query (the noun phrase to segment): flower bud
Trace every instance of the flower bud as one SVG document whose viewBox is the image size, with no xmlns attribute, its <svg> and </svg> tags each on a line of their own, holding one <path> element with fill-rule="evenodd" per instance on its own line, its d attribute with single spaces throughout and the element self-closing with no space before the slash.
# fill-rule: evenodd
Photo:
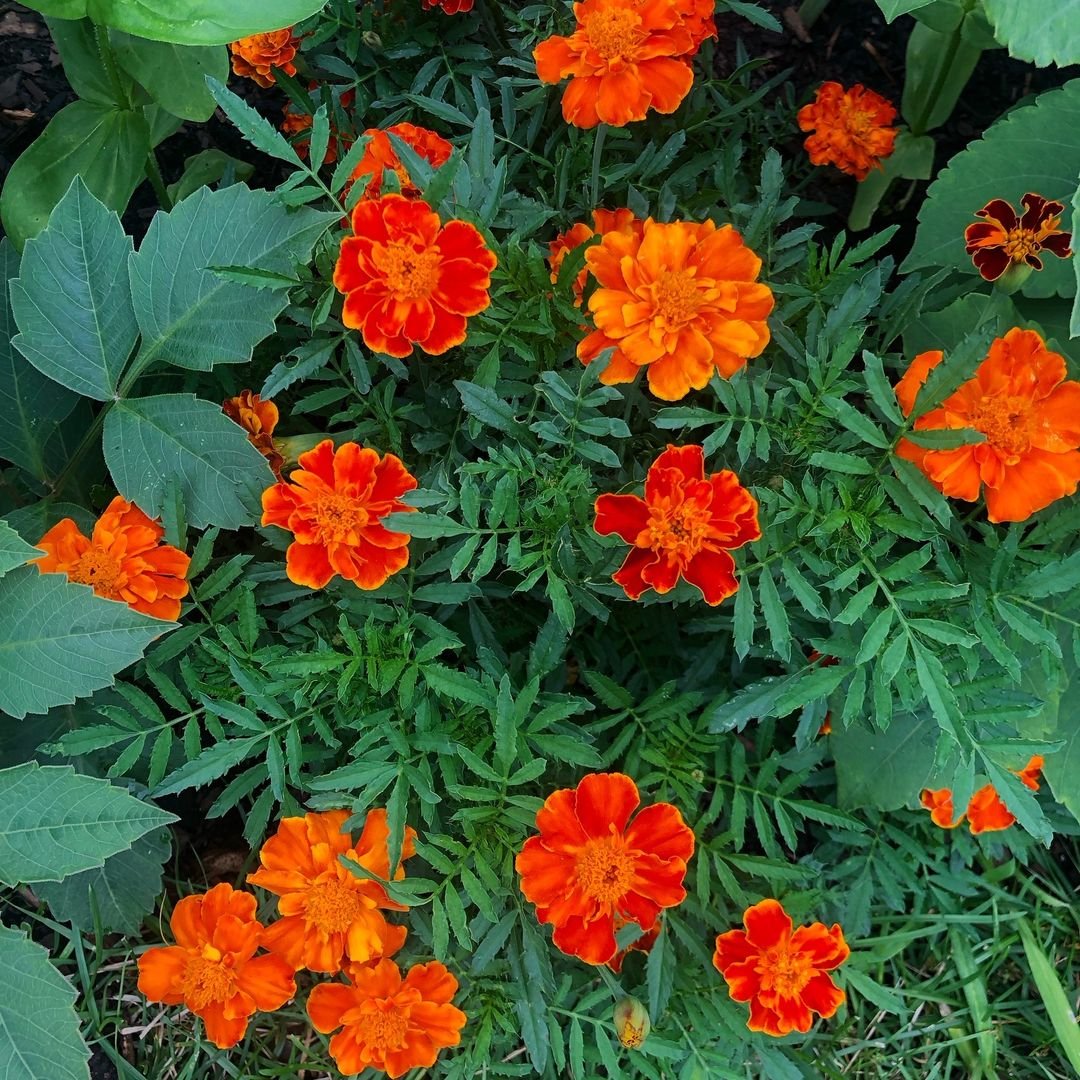
<svg viewBox="0 0 1080 1080">
<path fill-rule="evenodd" d="M 625 997 L 615 1007 L 613 1017 L 617 1035 L 622 1045 L 630 1049 L 637 1049 L 642 1046 L 651 1029 L 651 1022 L 648 1012 L 640 1001 L 632 997 Z"/>
<path fill-rule="evenodd" d="M 374 50 L 382 49 L 383 45 L 380 35 L 373 31 L 368 30 L 362 33 L 362 39 L 365 45 Z"/>
</svg>

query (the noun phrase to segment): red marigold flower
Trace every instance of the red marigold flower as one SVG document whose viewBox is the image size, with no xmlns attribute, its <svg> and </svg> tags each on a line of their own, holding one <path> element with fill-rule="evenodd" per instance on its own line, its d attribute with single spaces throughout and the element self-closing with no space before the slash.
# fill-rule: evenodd
<svg viewBox="0 0 1080 1080">
<path fill-rule="evenodd" d="M 747 1028 L 774 1036 L 810 1031 L 815 1011 L 825 1020 L 833 1015 L 846 998 L 827 973 L 843 964 L 850 952 L 838 923 L 829 928 L 819 922 L 793 930 L 793 922 L 779 902 L 768 898 L 744 911 L 744 930 L 733 930 L 717 936 L 713 963 L 727 983 L 732 1000 L 751 1003 Z"/>
<path fill-rule="evenodd" d="M 1063 203 L 1047 200 L 1038 194 L 1028 192 L 1021 200 L 1025 213 L 1019 218 L 1010 203 L 1002 199 L 994 199 L 975 214 L 984 221 L 969 225 L 965 231 L 966 250 L 983 279 L 993 282 L 1000 278 L 1010 266 L 1026 265 L 1037 271 L 1044 267 L 1039 255 L 1044 250 L 1060 258 L 1071 256 L 1071 233 L 1058 228 L 1064 208 Z"/>
<path fill-rule="evenodd" d="M 96 595 L 127 604 L 136 611 L 159 619 L 174 620 L 180 615 L 181 599 L 189 593 L 186 578 L 190 557 L 173 546 L 161 543 L 165 530 L 136 506 L 117 495 L 95 523 L 91 538 L 86 538 L 72 518 L 65 518 L 48 530 L 35 546 L 47 553 L 44 557 L 30 561 L 43 573 L 65 573 L 69 581 L 91 586 Z"/>
<path fill-rule="evenodd" d="M 578 345 L 577 356 L 587 365 L 605 349 L 616 348 L 600 379 L 607 384 L 633 382 L 644 367 L 651 393 L 663 400 L 679 400 L 692 390 L 704 388 L 715 371 L 727 378 L 761 353 L 771 338 L 766 320 L 775 303 L 770 287 L 756 281 L 762 263 L 729 224 L 718 229 L 712 221 L 659 223 L 647 218 L 641 231 L 613 231 L 586 252 L 586 264 L 599 283 L 588 304 L 597 328 Z"/>
<path fill-rule="evenodd" d="M 300 39 L 293 36 L 291 27 L 249 36 L 229 44 L 232 61 L 232 70 L 236 75 L 250 78 L 265 89 L 275 84 L 272 68 L 276 67 L 291 76 L 297 72 L 293 60 L 297 53 Z"/>
<path fill-rule="evenodd" d="M 674 806 L 662 802 L 645 807 L 629 822 L 640 798 L 634 780 L 621 773 L 601 773 L 584 776 L 576 789 L 560 789 L 549 796 L 537 814 L 538 836 L 528 837 L 516 861 L 522 894 L 535 905 L 538 921 L 554 925 L 553 943 L 563 952 L 595 965 L 610 963 L 618 951 L 615 935 L 617 927 L 632 922 L 649 932 L 655 927 L 661 910 L 681 903 L 686 894 L 683 884 L 687 863 L 694 850 L 694 835 Z"/>
<path fill-rule="evenodd" d="M 341 969 L 345 957 L 362 964 L 395 953 L 405 941 L 406 928 L 388 923 L 381 910 L 406 911 L 405 907 L 391 900 L 378 882 L 353 875 L 339 860 L 340 855 L 385 880 L 399 880 L 406 876 L 400 862 L 391 875 L 387 842 L 389 834 L 385 809 L 374 809 L 368 813 L 360 839 L 355 843 L 341 828 L 351 814 L 344 809 L 282 819 L 276 834 L 268 839 L 260 851 L 261 868 L 248 876 L 247 881 L 277 895 L 281 918 L 268 926 L 263 935 L 263 944 L 297 970 L 306 968 L 312 971 L 335 973 Z M 415 830 L 407 829 L 400 861 L 415 855 Z"/>
<path fill-rule="evenodd" d="M 298 111 L 290 100 L 283 108 L 282 132 L 291 137 L 310 131 L 313 125 L 313 114 Z M 337 160 L 340 154 L 346 151 L 351 143 L 351 139 L 347 139 L 331 124 L 331 135 L 324 158 L 324 164 L 332 164 Z M 293 147 L 301 158 L 309 156 L 310 136 L 306 138 L 292 140 Z M 355 91 L 350 89 L 341 94 L 339 103 L 343 110 L 351 109 L 355 101 Z M 308 89 L 313 91 L 318 89 L 319 83 L 311 82 Z"/>
<path fill-rule="evenodd" d="M 346 190 L 357 180 L 369 177 L 364 194 L 364 198 L 377 198 L 381 192 L 384 170 L 392 170 L 398 178 L 402 196 L 416 199 L 420 194 L 394 149 L 389 137 L 390 133 L 401 139 L 436 169 L 446 163 L 453 150 L 453 145 L 435 132 L 422 127 L 403 122 L 383 130 L 376 128 L 366 129 L 362 134 L 370 138 L 364 153 L 353 172 Z"/>
<path fill-rule="evenodd" d="M 250 1017 L 257 1011 L 274 1011 L 286 1003 L 296 992 L 293 969 L 279 957 L 272 955 L 255 956 L 264 927 L 256 918 L 256 898 L 222 882 L 203 895 L 188 896 L 177 902 L 170 920 L 176 946 L 152 948 L 138 957 L 138 989 L 151 1001 L 172 1005 L 183 1004 L 204 1022 L 208 1039 L 223 1050 L 235 1045 L 244 1037 Z"/>
<path fill-rule="evenodd" d="M 588 129 L 602 122 L 619 127 L 644 118 L 650 108 L 667 115 L 677 109 L 693 85 L 693 71 L 682 57 L 695 49 L 695 42 L 682 17 L 683 0 L 585 0 L 574 4 L 577 26 L 572 36 L 553 36 L 538 44 L 533 53 L 540 81 L 555 84 L 569 76 L 571 80 L 564 93 L 561 109 L 567 122 Z"/>
<path fill-rule="evenodd" d="M 295 536 L 286 553 L 286 568 L 290 581 L 316 589 L 323 588 L 337 573 L 364 590 L 375 590 L 407 564 L 409 535 L 387 530 L 380 522 L 388 513 L 414 510 L 399 499 L 418 484 L 395 455 L 380 456 L 376 451 L 348 441 L 335 451 L 333 441 L 328 438 L 298 457 L 299 469 L 292 471 L 287 482 L 279 482 L 264 491 L 262 524 L 289 529 Z"/>
<path fill-rule="evenodd" d="M 634 216 L 633 212 L 628 209 L 609 210 L 598 208 L 593 211 L 593 228 L 584 222 L 576 223 L 549 243 L 549 255 L 550 277 L 552 284 L 557 284 L 561 267 L 567 255 L 596 235 L 604 236 L 612 231 L 640 237 L 645 223 Z M 577 308 L 581 306 L 589 268 L 583 267 L 574 282 L 574 303 Z"/>
<path fill-rule="evenodd" d="M 612 579 L 635 601 L 651 588 L 662 595 L 672 590 L 681 578 L 700 590 L 708 604 L 717 605 L 737 591 L 739 585 L 734 575 L 735 564 L 729 552 L 761 537 L 756 499 L 740 483 L 735 473 L 727 470 L 705 476 L 702 446 L 669 446 L 650 467 L 645 481 L 645 499 L 636 495 L 602 494 L 595 500 L 595 531 L 603 536 L 615 534 L 634 547 Z"/>
<path fill-rule="evenodd" d="M 446 14 L 451 14 L 466 13 L 472 10 L 474 5 L 474 0 L 422 0 L 423 9 L 430 10 L 439 7 Z"/>
<path fill-rule="evenodd" d="M 284 457 L 276 450 L 272 437 L 279 418 L 279 411 L 272 401 L 261 399 L 259 395 L 245 389 L 238 395 L 228 399 L 223 404 L 223 411 L 228 417 L 247 431 L 249 441 L 268 461 L 275 476 L 280 480 Z"/>
<path fill-rule="evenodd" d="M 803 107 L 797 117 L 800 129 L 812 133 L 804 143 L 814 166 L 831 164 L 862 181 L 873 168 L 881 168 L 880 161 L 892 154 L 898 130 L 889 126 L 896 117 L 896 109 L 888 100 L 858 84 L 846 90 L 837 82 L 825 82 L 819 89 L 814 102 Z"/>
<path fill-rule="evenodd" d="M 427 203 L 393 194 L 359 202 L 352 213 L 353 236 L 343 239 L 333 279 L 335 287 L 346 296 L 341 320 L 349 327 L 361 330 L 365 344 L 373 351 L 396 357 L 410 356 L 415 345 L 430 355 L 439 355 L 465 341 L 467 320 L 489 307 L 490 276 L 498 262 L 479 231 L 466 221 L 453 220 L 443 225 Z"/>
<path fill-rule="evenodd" d="M 439 961 L 413 966 L 402 980 L 398 965 L 386 958 L 374 964 L 349 964 L 345 970 L 351 984 L 325 983 L 314 986 L 308 1000 L 308 1014 L 315 1029 L 326 1035 L 339 1030 L 330 1041 L 330 1053 L 342 1073 L 350 1076 L 371 1068 L 384 1071 L 394 1080 L 413 1069 L 425 1069 L 434 1065 L 441 1049 L 460 1044 L 460 1033 L 468 1017 L 450 1002 L 459 987 L 456 979 Z"/>
<path fill-rule="evenodd" d="M 1023 521 L 1053 502 L 1076 491 L 1080 476 L 1080 382 L 1066 380 L 1067 369 L 1064 357 L 1048 350 L 1038 332 L 1015 328 L 993 342 L 988 355 L 973 376 L 941 404 L 915 420 L 915 431 L 972 428 L 986 435 L 986 441 L 946 450 L 929 450 L 902 439 L 896 454 L 914 463 L 944 495 L 974 502 L 983 488 L 990 522 Z M 911 413 L 918 393 L 933 368 L 944 358 L 939 350 L 918 355 L 894 390 L 905 416 Z"/>
<path fill-rule="evenodd" d="M 971 833 L 977 835 L 984 832 L 999 831 L 1009 828 L 1016 820 L 991 784 L 987 784 L 973 794 L 965 812 L 954 819 L 953 798 L 951 789 L 923 790 L 920 795 L 921 805 L 931 811 L 931 818 L 936 825 L 945 828 L 954 828 L 967 818 Z M 1040 755 L 1034 755 L 1022 770 L 1014 771 L 1024 785 L 1034 791 L 1039 791 L 1039 777 L 1044 765 L 1044 758 Z"/>
</svg>

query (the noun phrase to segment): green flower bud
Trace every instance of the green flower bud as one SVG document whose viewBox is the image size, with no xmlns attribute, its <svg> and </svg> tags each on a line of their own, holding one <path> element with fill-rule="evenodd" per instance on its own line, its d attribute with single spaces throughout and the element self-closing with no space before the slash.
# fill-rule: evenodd
<svg viewBox="0 0 1080 1080">
<path fill-rule="evenodd" d="M 641 1047 L 649 1034 L 651 1027 L 650 1017 L 644 1005 L 636 998 L 626 997 L 615 1006 L 613 1017 L 617 1035 L 622 1045 L 630 1049 L 637 1049 Z"/>
</svg>

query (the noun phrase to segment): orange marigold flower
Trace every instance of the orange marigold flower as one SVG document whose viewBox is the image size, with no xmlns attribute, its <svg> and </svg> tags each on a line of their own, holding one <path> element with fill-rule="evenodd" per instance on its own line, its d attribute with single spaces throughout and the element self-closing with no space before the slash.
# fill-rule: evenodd
<svg viewBox="0 0 1080 1080">
<path fill-rule="evenodd" d="M 576 789 L 560 789 L 549 796 L 536 816 L 540 834 L 527 839 L 516 861 L 522 894 L 535 905 L 538 921 L 554 925 L 553 943 L 563 952 L 595 965 L 610 963 L 617 953 L 616 928 L 632 922 L 649 932 L 655 927 L 662 909 L 679 905 L 687 895 L 683 886 L 687 863 L 694 850 L 694 834 L 675 807 L 665 802 L 648 805 L 629 821 L 640 800 L 634 780 L 621 773 L 601 773 L 584 776 Z"/>
<path fill-rule="evenodd" d="M 780 1037 L 793 1031 L 806 1032 L 812 1027 L 814 1011 L 827 1020 L 846 999 L 828 973 L 843 964 L 850 952 L 838 923 L 829 928 L 820 922 L 794 929 L 792 920 L 778 901 L 769 898 L 745 910 L 742 930 L 733 930 L 717 936 L 713 963 L 727 983 L 732 1000 L 751 1003 L 747 1028 Z"/>
<path fill-rule="evenodd" d="M 989 521 L 1024 521 L 1054 501 L 1075 492 L 1080 479 L 1080 382 L 1066 380 L 1065 358 L 1048 350 L 1038 332 L 1015 328 L 993 342 L 988 355 L 973 376 L 940 405 L 916 419 L 915 430 L 974 429 L 984 434 L 987 441 L 946 450 L 928 450 L 902 439 L 897 448 L 898 455 L 913 462 L 944 495 L 974 502 L 984 487 Z M 939 350 L 918 355 L 894 390 L 905 415 L 912 411 L 916 397 L 932 369 L 944 358 Z"/>
<path fill-rule="evenodd" d="M 971 833 L 977 835 L 984 832 L 999 831 L 1009 828 L 1016 820 L 991 784 L 987 784 L 973 794 L 965 812 L 954 819 L 953 799 L 951 789 L 923 790 L 920 795 L 921 806 L 931 811 L 932 822 L 943 828 L 954 828 L 967 818 Z M 1044 758 L 1040 755 L 1034 755 L 1022 770 L 1014 771 L 1024 785 L 1033 791 L 1039 791 L 1039 777 L 1044 765 Z"/>
<path fill-rule="evenodd" d="M 661 400 L 680 400 L 692 389 L 704 388 L 715 371 L 728 378 L 764 350 L 771 336 L 766 321 L 775 303 L 770 287 L 756 281 L 762 263 L 729 224 L 718 229 L 712 221 L 660 223 L 646 219 L 641 232 L 613 231 L 586 252 L 586 265 L 600 284 L 588 302 L 597 329 L 579 344 L 576 355 L 587 365 L 608 347 L 616 349 L 600 378 L 605 384 L 631 383 L 645 367 L 650 391 Z"/>
<path fill-rule="evenodd" d="M 467 1014 L 450 1003 L 459 986 L 455 977 L 439 962 L 414 965 L 403 978 L 395 962 L 385 959 L 373 964 L 349 964 L 345 970 L 351 984 L 325 983 L 313 987 L 308 1000 L 308 1014 L 315 1029 L 326 1035 L 341 1029 L 330 1039 L 330 1053 L 342 1073 L 350 1076 L 370 1068 L 384 1071 L 394 1079 L 415 1068 L 433 1067 L 441 1049 L 458 1045 Z"/>
<path fill-rule="evenodd" d="M 298 111 L 290 100 L 283 108 L 282 132 L 290 137 L 309 132 L 313 125 L 313 114 Z M 324 164 L 333 164 L 351 143 L 351 139 L 344 138 L 341 132 L 331 126 L 331 135 L 324 158 Z M 310 145 L 310 136 L 302 139 L 292 139 L 294 148 L 302 159 L 308 156 Z M 341 94 L 340 105 L 342 109 L 350 109 L 355 101 L 355 91 L 350 89 Z M 314 91 L 318 89 L 318 83 L 312 82 L 307 89 Z"/>
<path fill-rule="evenodd" d="M 478 229 L 466 221 L 453 220 L 444 225 L 426 202 L 392 194 L 359 202 L 352 213 L 353 235 L 343 239 L 333 278 L 335 287 L 345 295 L 342 319 L 347 327 L 361 330 L 365 344 L 373 351 L 396 357 L 410 356 L 415 345 L 430 355 L 439 355 L 465 341 L 467 320 L 490 306 L 489 286 L 497 261 Z"/>
<path fill-rule="evenodd" d="M 341 969 L 345 957 L 362 964 L 395 953 L 405 941 L 406 928 L 388 923 L 381 910 L 408 910 L 390 899 L 378 882 L 353 875 L 338 859 L 341 855 L 385 880 L 392 880 L 387 842 L 389 833 L 385 809 L 369 811 L 360 839 L 355 843 L 341 828 L 351 814 L 344 809 L 282 819 L 276 834 L 268 839 L 260 851 L 261 868 L 248 876 L 247 881 L 277 895 L 280 918 L 265 930 L 262 943 L 295 969 L 335 973 Z M 415 854 L 415 831 L 410 827 L 406 831 L 401 857 L 403 861 Z M 393 871 L 393 881 L 406 876 L 400 864 Z"/>
<path fill-rule="evenodd" d="M 824 82 L 818 91 L 815 101 L 801 108 L 797 118 L 801 131 L 812 132 L 804 144 L 814 165 L 833 164 L 842 171 L 863 181 L 872 168 L 881 168 L 880 161 L 892 154 L 898 130 L 889 126 L 896 117 L 896 109 L 888 100 L 858 84 L 846 90 L 837 82 Z"/>
<path fill-rule="evenodd" d="M 186 578 L 190 557 L 175 547 L 161 543 L 165 530 L 136 506 L 117 495 L 95 523 L 91 538 L 87 538 L 71 518 L 65 518 L 48 530 L 35 546 L 47 553 L 44 557 L 31 561 L 43 573 L 64 572 L 70 581 L 91 586 L 96 594 L 107 599 L 123 602 L 141 613 L 164 620 L 174 620 L 180 615 L 181 599 L 189 593 Z"/>
<path fill-rule="evenodd" d="M 612 579 L 623 587 L 628 597 L 636 601 L 650 588 L 663 595 L 672 590 L 681 578 L 700 590 L 708 604 L 717 605 L 737 591 L 739 585 L 734 575 L 735 564 L 729 552 L 761 537 L 757 501 L 729 469 L 705 476 L 703 447 L 695 445 L 680 447 L 669 445 L 650 467 L 645 483 L 645 499 L 633 494 L 601 494 L 595 502 L 595 531 L 601 535 L 615 534 L 634 547 Z"/>
<path fill-rule="evenodd" d="M 227 399 L 223 404 L 223 411 L 228 417 L 247 431 L 249 441 L 268 461 L 275 476 L 280 480 L 284 457 L 276 450 L 272 437 L 279 418 L 279 411 L 272 401 L 261 399 L 259 395 L 245 389 L 237 396 Z"/>
<path fill-rule="evenodd" d="M 446 14 L 451 14 L 466 13 L 472 10 L 474 5 L 474 0 L 423 0 L 422 4 L 423 10 L 429 10 L 439 7 Z"/>
<path fill-rule="evenodd" d="M 931 817 L 934 823 L 942 828 L 950 829 L 958 826 L 964 819 L 964 815 L 955 816 L 952 793 L 949 788 L 941 789 L 924 789 L 920 795 L 920 802 L 923 807 L 931 812 Z"/>
<path fill-rule="evenodd" d="M 257 1011 L 274 1011 L 286 1003 L 297 992 L 291 967 L 274 954 L 255 956 L 264 927 L 256 918 L 256 898 L 223 882 L 202 895 L 188 896 L 178 901 L 172 913 L 171 926 L 177 945 L 150 949 L 138 958 L 138 989 L 151 1001 L 172 1005 L 183 1004 L 204 1021 L 207 1037 L 220 1049 L 234 1046 L 244 1037 L 250 1017 Z"/>
<path fill-rule="evenodd" d="M 715 0 L 679 0 L 678 7 L 683 23 L 691 38 L 692 46 L 686 55 L 695 55 L 706 38 L 718 38 L 715 23 Z"/>
<path fill-rule="evenodd" d="M 272 68 L 276 67 L 291 76 L 296 74 L 296 67 L 293 61 L 296 55 L 300 39 L 293 36 L 291 27 L 253 35 L 228 44 L 232 59 L 232 70 L 236 75 L 250 78 L 265 89 L 275 84 Z"/>
<path fill-rule="evenodd" d="M 316 589 L 324 587 L 337 573 L 364 590 L 375 590 L 407 564 L 409 535 L 387 530 L 380 522 L 388 513 L 414 510 L 399 499 L 418 484 L 395 454 L 380 455 L 374 450 L 349 441 L 336 450 L 330 438 L 298 457 L 299 469 L 293 471 L 287 480 L 264 490 L 262 524 L 289 529 L 295 538 L 286 551 L 286 573 L 293 583 Z"/>
<path fill-rule="evenodd" d="M 969 225 L 965 231 L 966 251 L 983 279 L 993 282 L 1000 278 L 1010 266 L 1026 265 L 1037 271 L 1044 267 L 1039 255 L 1044 250 L 1060 258 L 1071 256 L 1071 233 L 1059 229 L 1064 205 L 1029 192 L 1021 199 L 1024 210 L 1022 217 L 1018 217 L 1011 204 L 1003 199 L 994 199 L 975 214 L 984 221 Z"/>
<path fill-rule="evenodd" d="M 564 93 L 561 110 L 567 122 L 588 129 L 602 122 L 618 127 L 644 119 L 650 108 L 667 115 L 677 109 L 693 85 L 693 71 L 683 57 L 696 47 L 681 10 L 685 0 L 585 0 L 574 4 L 577 26 L 572 36 L 553 36 L 538 44 L 533 53 L 540 80 L 554 84 L 569 76 L 571 80 Z"/>
<path fill-rule="evenodd" d="M 597 235 L 602 236 L 612 232 L 641 236 L 644 223 L 628 209 L 609 210 L 598 208 L 593 211 L 593 228 L 584 222 L 576 223 L 549 243 L 549 255 L 550 277 L 552 284 L 557 284 L 560 270 L 568 254 Z M 581 306 L 588 273 L 587 267 L 583 267 L 574 282 L 574 303 L 577 308 Z"/>
<path fill-rule="evenodd" d="M 369 177 L 364 193 L 366 198 L 378 198 L 381 192 L 384 170 L 392 170 L 398 178 L 402 196 L 415 199 L 420 193 L 413 183 L 407 170 L 398 157 L 389 137 L 390 133 L 401 139 L 436 169 L 446 163 L 453 150 L 453 145 L 434 131 L 402 121 L 386 129 L 370 128 L 363 132 L 370 140 L 349 181 L 349 185 L 365 177 Z"/>
</svg>

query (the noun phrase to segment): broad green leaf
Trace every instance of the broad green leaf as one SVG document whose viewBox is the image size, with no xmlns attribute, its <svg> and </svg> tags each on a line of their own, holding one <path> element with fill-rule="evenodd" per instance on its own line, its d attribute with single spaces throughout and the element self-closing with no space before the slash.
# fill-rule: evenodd
<svg viewBox="0 0 1080 1080">
<path fill-rule="evenodd" d="M 146 90 L 154 101 L 170 113 L 189 121 L 204 122 L 213 114 L 216 103 L 206 84 L 206 76 L 210 75 L 223 82 L 227 80 L 229 72 L 228 52 L 224 45 L 202 46 L 187 46 L 135 37 L 115 29 L 109 37 L 120 66 Z"/>
<path fill-rule="evenodd" d="M 927 6 L 936 0 L 877 0 L 879 6 L 889 23 L 893 22 L 896 18 Z"/>
<path fill-rule="evenodd" d="M 0 771 L 0 881 L 10 886 L 22 883 L 59 882 L 71 875 L 102 866 L 109 857 L 127 850 L 139 838 L 176 820 L 175 816 L 147 802 L 143 802 L 105 780 L 77 774 L 71 766 L 43 766 L 34 760 Z"/>
<path fill-rule="evenodd" d="M 973 277 L 978 274 L 964 248 L 964 229 L 975 220 L 974 214 L 993 198 L 1005 198 L 1020 212 L 1022 195 L 1029 190 L 1066 204 L 1062 227 L 1070 230 L 1071 202 L 1080 172 L 1080 142 L 1062 136 L 1080 127 L 1080 80 L 1073 80 L 1062 87 L 1040 95 L 1034 104 L 1014 110 L 989 128 L 985 135 L 954 156 L 930 186 L 919 214 L 919 224 L 913 248 L 901 268 L 906 272 L 926 267 L 946 267 Z M 1042 271 L 1030 275 L 1022 290 L 1027 296 L 1073 296 L 1076 290 L 1074 271 L 1069 262 L 1047 254 Z"/>
<path fill-rule="evenodd" d="M 189 45 L 222 45 L 253 34 L 292 26 L 323 8 L 328 0 L 176 0 L 85 0 L 92 20 L 143 38 Z"/>
<path fill-rule="evenodd" d="M 138 335 L 125 272 L 134 245 L 124 232 L 118 217 L 94 197 L 77 176 L 53 213 L 46 230 L 27 242 L 18 277 L 10 286 L 12 308 L 20 332 L 13 343 L 26 358 L 45 375 L 76 393 L 102 401 L 115 398 L 121 375 Z"/>
<path fill-rule="evenodd" d="M 929 712 L 918 715 L 898 711 L 885 733 L 873 730 L 864 723 L 856 723 L 845 729 L 834 728 L 829 744 L 835 757 L 839 806 L 845 808 L 876 807 L 883 810 L 897 809 L 915 799 L 930 775 L 940 729 Z"/>
<path fill-rule="evenodd" d="M 18 248 L 45 228 L 53 208 L 65 194 L 76 176 L 80 176 L 89 191 L 111 209 L 121 213 L 144 176 L 144 167 L 150 147 L 150 130 L 142 111 L 130 111 L 88 101 L 74 101 L 55 115 L 39 138 L 17 159 L 9 172 L 0 199 L 0 217 L 8 235 Z"/>
<path fill-rule="evenodd" d="M 87 586 L 72 584 L 61 574 L 41 574 L 35 566 L 10 571 L 0 579 L 0 659 L 0 710 L 19 719 L 30 713 L 42 713 L 56 705 L 69 704 L 113 682 L 115 674 L 141 657 L 145 647 L 175 624 L 138 613 L 125 604 L 100 598 Z"/>
<path fill-rule="evenodd" d="M 984 0 L 984 8 L 998 41 L 1005 45 L 1012 56 L 1044 68 L 1051 65 L 1066 66 L 1080 62 L 1080 0 L 1055 0 L 1048 4 L 1033 3 L 1029 0 Z"/>
<path fill-rule="evenodd" d="M 62 62 L 64 73 L 79 99 L 113 107 L 125 107 L 134 88 L 130 79 L 120 75 L 121 91 L 129 97 L 118 101 L 116 87 L 102 61 L 93 23 L 85 18 L 73 19 L 66 17 L 45 19 Z"/>
<path fill-rule="evenodd" d="M 234 177 L 239 180 L 248 180 L 255 169 L 251 164 L 232 157 L 220 150 L 212 149 L 201 152 L 186 159 L 184 171 L 179 180 L 168 186 L 168 193 L 174 204 L 182 200 L 201 188 L 222 179 L 230 168 Z"/>
<path fill-rule="evenodd" d="M 143 340 L 137 366 L 158 358 L 192 370 L 210 370 L 215 364 L 249 362 L 254 346 L 274 331 L 276 318 L 289 302 L 286 290 L 258 289 L 219 277 L 208 267 L 238 265 L 284 273 L 306 264 L 315 241 L 339 215 L 307 209 L 289 211 L 268 192 L 235 185 L 220 191 L 198 190 L 169 212 L 156 215 L 130 267 L 132 299 Z"/>
<path fill-rule="evenodd" d="M 41 557 L 41 551 L 27 543 L 5 522 L 0 519 L 0 577 L 19 565 L 24 565 L 28 560 Z"/>
<path fill-rule="evenodd" d="M 198 529 L 213 525 L 231 529 L 255 523 L 258 493 L 273 483 L 273 477 L 265 458 L 251 445 L 243 429 L 226 417 L 219 406 L 187 394 L 172 394 L 117 401 L 106 416 L 103 436 L 105 460 L 119 493 L 155 518 L 163 513 L 169 477 L 175 478 L 183 501 L 188 523 Z"/>
<path fill-rule="evenodd" d="M 0 997 L 0 1075 L 6 1080 L 90 1080 L 88 1062 L 90 1052 L 80 1033 L 78 1016 L 75 1010 L 76 990 L 51 963 L 47 950 L 16 929 L 0 925 L 0 983 L 9 990 Z"/>
</svg>

